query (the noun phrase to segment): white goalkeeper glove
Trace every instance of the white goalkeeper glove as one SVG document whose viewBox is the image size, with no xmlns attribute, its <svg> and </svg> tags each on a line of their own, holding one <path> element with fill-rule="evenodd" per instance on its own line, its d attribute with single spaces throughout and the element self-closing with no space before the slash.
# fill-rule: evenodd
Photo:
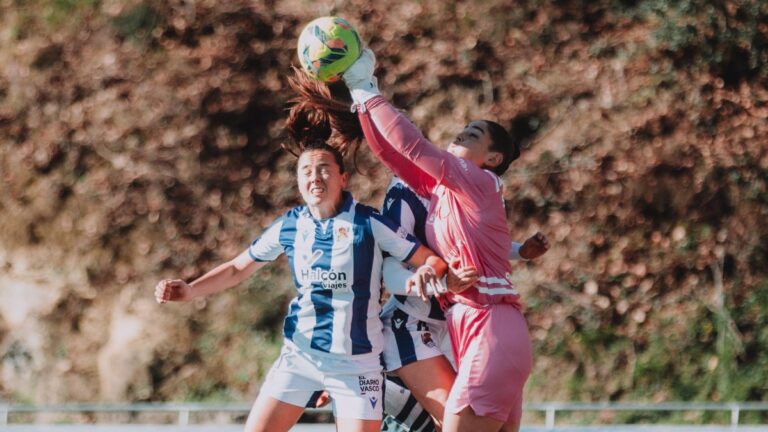
<svg viewBox="0 0 768 432">
<path fill-rule="evenodd" d="M 343 73 L 342 77 L 349 90 L 354 103 L 353 108 L 358 105 L 361 112 L 365 110 L 365 102 L 380 94 L 377 83 L 377 79 L 373 74 L 376 64 L 376 59 L 373 51 L 369 48 L 365 48 L 358 59 Z"/>
</svg>

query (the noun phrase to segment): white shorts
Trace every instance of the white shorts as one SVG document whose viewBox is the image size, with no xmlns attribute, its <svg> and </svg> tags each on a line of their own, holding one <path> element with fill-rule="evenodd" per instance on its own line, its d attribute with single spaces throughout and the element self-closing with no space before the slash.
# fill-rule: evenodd
<svg viewBox="0 0 768 432">
<path fill-rule="evenodd" d="M 384 332 L 384 348 L 383 355 L 385 372 L 391 372 L 414 362 L 442 355 L 446 356 L 453 366 L 452 349 L 450 343 L 450 338 L 445 323 L 438 324 L 433 321 L 424 321 L 399 308 L 390 306 L 385 308 L 382 312 L 381 318 L 383 322 Z"/>
<path fill-rule="evenodd" d="M 297 406 L 306 406 L 316 391 L 326 390 L 332 398 L 334 417 L 341 418 L 372 420 L 382 420 L 383 377 L 381 363 L 377 357 L 370 357 L 366 359 L 338 359 L 315 356 L 302 352 L 290 341 L 285 341 L 279 357 L 274 363 L 262 385 L 261 392 L 277 400 Z"/>
</svg>

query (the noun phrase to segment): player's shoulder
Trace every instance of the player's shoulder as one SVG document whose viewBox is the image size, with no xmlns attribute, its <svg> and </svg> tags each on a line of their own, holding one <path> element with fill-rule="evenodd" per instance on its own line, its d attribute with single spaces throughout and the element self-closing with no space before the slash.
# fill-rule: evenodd
<svg viewBox="0 0 768 432">
<path fill-rule="evenodd" d="M 289 209 L 280 217 L 283 219 L 297 219 L 303 217 L 309 216 L 309 208 L 305 205 L 300 205 Z"/>
<path fill-rule="evenodd" d="M 394 176 L 391 181 L 386 191 L 387 195 L 396 194 L 400 195 L 403 194 L 411 194 L 415 195 L 415 193 L 400 177 Z"/>
<path fill-rule="evenodd" d="M 385 209 L 391 206 L 386 204 L 399 200 L 404 200 L 410 203 L 420 202 L 422 205 L 427 206 L 429 202 L 428 198 L 423 197 L 418 194 L 400 178 L 396 177 L 395 176 L 388 187 L 385 197 Z"/>
<path fill-rule="evenodd" d="M 487 169 L 482 169 L 483 174 L 485 175 L 485 179 L 491 183 L 494 187 L 496 192 L 501 192 L 503 188 L 503 181 L 500 176 L 493 172 Z"/>
<path fill-rule="evenodd" d="M 369 218 L 375 215 L 381 216 L 381 214 L 378 209 L 365 204 L 359 202 L 355 202 L 353 208 L 354 208 L 354 212 L 357 217 L 365 217 Z"/>
<path fill-rule="evenodd" d="M 407 187 L 406 183 L 400 178 L 397 176 L 393 176 L 387 188 L 387 191 L 394 189 L 398 189 L 405 188 Z"/>
</svg>

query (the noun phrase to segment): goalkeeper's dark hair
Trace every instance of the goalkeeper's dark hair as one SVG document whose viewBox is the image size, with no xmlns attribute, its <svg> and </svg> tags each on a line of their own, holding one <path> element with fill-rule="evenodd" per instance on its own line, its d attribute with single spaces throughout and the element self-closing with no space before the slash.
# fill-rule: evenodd
<svg viewBox="0 0 768 432">
<path fill-rule="evenodd" d="M 490 151 L 498 152 L 502 154 L 503 158 L 499 165 L 491 169 L 496 175 L 501 176 L 505 173 L 511 163 L 520 157 L 520 144 L 518 140 L 507 131 L 504 127 L 497 123 L 489 120 L 483 120 L 487 125 L 491 139 Z"/>
<path fill-rule="evenodd" d="M 284 149 L 298 157 L 302 153 L 323 143 L 336 150 L 342 157 L 347 156 L 351 153 L 356 157 L 360 142 L 364 137 L 360 122 L 356 114 L 350 111 L 352 101 L 344 84 L 340 82 L 327 84 L 310 77 L 301 70 L 294 67 L 288 81 L 291 88 L 297 94 L 290 100 L 291 104 L 285 128 L 292 142 L 283 144 Z"/>
</svg>

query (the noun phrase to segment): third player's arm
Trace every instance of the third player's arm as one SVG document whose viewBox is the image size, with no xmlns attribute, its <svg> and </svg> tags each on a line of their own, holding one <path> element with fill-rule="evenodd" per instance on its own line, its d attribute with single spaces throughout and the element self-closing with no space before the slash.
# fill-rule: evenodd
<svg viewBox="0 0 768 432">
<path fill-rule="evenodd" d="M 416 269 L 424 265 L 430 266 L 435 272 L 439 279 L 445 275 L 447 269 L 447 265 L 445 261 L 428 248 L 422 245 L 416 251 L 407 262 Z"/>
<path fill-rule="evenodd" d="M 205 274 L 199 278 L 190 283 L 192 298 L 216 293 L 235 286 L 239 284 L 249 277 L 258 269 L 268 263 L 254 261 L 249 254 L 247 249 L 235 258 L 220 265 Z"/>
<path fill-rule="evenodd" d="M 180 279 L 163 279 L 155 286 L 155 297 L 157 302 L 162 304 L 171 301 L 188 301 L 195 298 L 219 292 L 239 284 L 266 263 L 254 261 L 247 250 L 237 257 L 218 266 L 189 284 Z"/>
</svg>

